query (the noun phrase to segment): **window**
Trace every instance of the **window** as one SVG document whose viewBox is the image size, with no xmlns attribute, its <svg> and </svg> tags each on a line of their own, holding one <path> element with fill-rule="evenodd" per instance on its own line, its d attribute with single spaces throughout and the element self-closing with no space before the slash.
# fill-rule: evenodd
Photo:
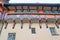
<svg viewBox="0 0 60 40">
<path fill-rule="evenodd" d="M 17 12 L 21 12 L 23 10 L 18 9 Z"/>
<path fill-rule="evenodd" d="M 42 9 L 42 6 L 39 6 L 39 9 Z"/>
<path fill-rule="evenodd" d="M 17 9 L 22 9 L 22 6 L 17 6 L 16 5 Z"/>
<path fill-rule="evenodd" d="M 37 7 L 35 6 L 29 6 L 30 12 L 37 12 Z"/>
<path fill-rule="evenodd" d="M 31 18 L 31 23 L 39 23 L 39 20 L 38 20 L 34 18 L 32 20 Z"/>
<path fill-rule="evenodd" d="M 48 19 L 47 22 L 50 23 L 55 23 L 55 20 L 51 19 Z"/>
<path fill-rule="evenodd" d="M 55 29 L 55 27 L 50 27 L 50 31 L 52 35 L 57 35 L 57 33 Z"/>
<path fill-rule="evenodd" d="M 7 8 L 11 9 L 15 9 L 15 6 L 10 6 Z"/>
<path fill-rule="evenodd" d="M 34 9 L 30 9 L 30 12 L 36 12 L 38 11 Z"/>
<path fill-rule="evenodd" d="M 57 10 L 57 7 L 53 7 L 52 10 L 55 11 Z"/>
<path fill-rule="evenodd" d="M 28 6 L 23 6 L 23 9 L 28 9 Z"/>
<path fill-rule="evenodd" d="M 29 9 L 37 9 L 37 7 L 35 6 L 29 6 Z"/>
<path fill-rule="evenodd" d="M 51 7 L 44 7 L 45 12 L 46 11 L 51 10 Z"/>
<path fill-rule="evenodd" d="M 35 28 L 32 28 L 31 30 L 33 35 L 34 34 L 36 33 Z"/>
<path fill-rule="evenodd" d="M 9 33 L 8 36 L 8 40 L 15 40 L 15 35 L 16 37 L 15 33 Z"/>
<path fill-rule="evenodd" d="M 24 9 L 23 12 L 28 12 L 28 10 L 26 9 Z"/>
<path fill-rule="evenodd" d="M 59 12 L 60 10 L 60 6 L 58 10 Z"/>
</svg>

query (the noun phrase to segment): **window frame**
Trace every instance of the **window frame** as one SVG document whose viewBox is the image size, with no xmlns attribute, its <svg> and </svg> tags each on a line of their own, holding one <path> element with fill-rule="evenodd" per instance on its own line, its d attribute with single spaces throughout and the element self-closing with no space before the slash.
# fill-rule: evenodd
<svg viewBox="0 0 60 40">
<path fill-rule="evenodd" d="M 50 27 L 50 31 L 52 35 L 53 36 L 58 35 L 56 31 L 55 27 Z"/>
<path fill-rule="evenodd" d="M 50 11 L 51 9 L 52 8 L 48 6 L 44 6 L 43 10 L 46 11 Z"/>
<path fill-rule="evenodd" d="M 30 9 L 30 12 L 37 12 L 37 9 Z"/>
<path fill-rule="evenodd" d="M 36 11 L 37 7 L 35 6 L 29 6 L 29 9 L 35 9 Z"/>
<path fill-rule="evenodd" d="M 57 11 L 57 7 L 52 7 L 52 11 Z"/>
<path fill-rule="evenodd" d="M 13 39 L 14 38 L 13 40 L 15 40 L 16 34 L 17 33 L 8 33 L 8 40 L 10 40 L 9 37 L 10 36 L 13 34 L 14 35 Z"/>
<path fill-rule="evenodd" d="M 35 28 L 31 28 L 31 30 L 32 34 L 36 34 L 36 32 Z"/>
</svg>

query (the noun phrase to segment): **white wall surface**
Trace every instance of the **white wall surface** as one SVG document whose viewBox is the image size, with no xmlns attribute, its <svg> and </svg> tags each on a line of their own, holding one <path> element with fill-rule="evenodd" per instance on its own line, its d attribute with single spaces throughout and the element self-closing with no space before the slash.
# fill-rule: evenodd
<svg viewBox="0 0 60 40">
<path fill-rule="evenodd" d="M 56 30 L 59 35 L 58 36 L 56 35 L 57 36 L 52 36 L 50 31 L 48 27 L 47 29 L 46 26 L 43 22 L 42 27 L 40 30 L 39 25 L 38 23 L 33 23 L 31 26 L 31 27 L 36 29 L 36 34 L 32 34 L 31 31 L 31 29 L 29 29 L 29 23 L 24 23 L 23 25 L 23 29 L 21 29 L 21 23 L 18 23 L 16 24 L 14 29 L 12 29 L 12 27 L 13 23 L 9 23 L 7 29 L 4 29 L 5 25 L 5 23 L 2 31 L 2 32 L 0 36 L 0 40 L 7 40 L 8 38 L 8 33 L 16 33 L 16 37 L 15 40 L 60 40 L 60 29 L 58 29 L 55 27 Z M 51 25 L 51 24 L 50 23 L 50 25 Z M 52 24 L 52 26 L 53 26 L 53 25 Z M 59 24 L 59 26 L 60 26 L 60 25 Z"/>
</svg>

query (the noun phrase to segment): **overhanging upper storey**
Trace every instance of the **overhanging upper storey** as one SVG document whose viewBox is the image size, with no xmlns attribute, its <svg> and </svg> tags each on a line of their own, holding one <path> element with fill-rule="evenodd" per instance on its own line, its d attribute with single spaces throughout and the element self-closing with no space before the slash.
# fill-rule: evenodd
<svg viewBox="0 0 60 40">
<path fill-rule="evenodd" d="M 13 4 L 4 4 L 4 15 L 5 13 L 4 19 L 8 19 L 12 18 L 13 19 L 20 18 L 21 20 L 25 18 L 32 19 L 39 19 L 37 20 L 44 19 L 51 19 L 55 20 L 56 19 L 60 19 L 60 4 L 40 4 L 36 3 L 38 4 L 32 3 L 27 3 L 29 4 L 25 3 L 21 3 L 15 4 L 17 3 Z"/>
<path fill-rule="evenodd" d="M 40 13 L 47 14 L 60 14 L 60 4 L 40 4 L 30 3 L 26 4 L 28 3 L 21 3 L 19 4 L 4 4 L 4 8 L 5 6 L 6 8 L 10 13 L 11 10 L 15 12 L 15 13 L 24 14 L 24 13 L 31 14 L 31 13 L 34 14 L 42 14 Z"/>
</svg>

